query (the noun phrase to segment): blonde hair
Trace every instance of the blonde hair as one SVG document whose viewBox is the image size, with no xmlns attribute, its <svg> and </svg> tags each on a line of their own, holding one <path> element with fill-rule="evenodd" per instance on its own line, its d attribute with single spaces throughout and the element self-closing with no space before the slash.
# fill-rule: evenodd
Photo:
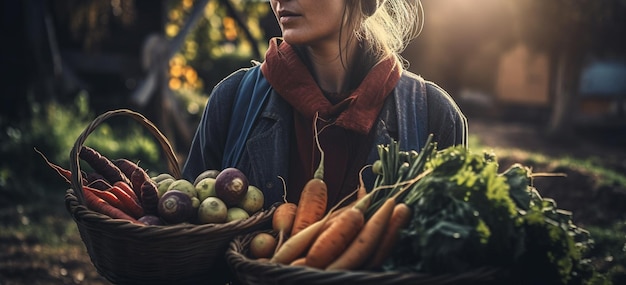
<svg viewBox="0 0 626 285">
<path fill-rule="evenodd" d="M 358 41 L 362 43 L 367 52 L 374 56 L 376 62 L 392 54 L 403 66 L 407 67 L 408 63 L 406 63 L 400 55 L 411 41 L 418 36 L 421 31 L 423 24 L 423 9 L 420 0 L 349 0 L 346 2 L 349 19 L 349 26 L 355 27 L 354 35 Z M 377 1 L 376 4 L 380 5 L 371 15 L 367 15 L 364 11 L 364 1 Z"/>
</svg>

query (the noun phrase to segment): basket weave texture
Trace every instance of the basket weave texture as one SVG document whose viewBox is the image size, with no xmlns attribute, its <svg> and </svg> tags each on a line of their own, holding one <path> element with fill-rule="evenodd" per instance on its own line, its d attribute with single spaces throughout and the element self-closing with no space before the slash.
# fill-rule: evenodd
<svg viewBox="0 0 626 285">
<path fill-rule="evenodd" d="M 499 284 L 496 280 L 500 270 L 493 268 L 482 268 L 459 274 L 431 275 L 427 274 L 394 272 L 366 271 L 326 271 L 303 266 L 292 266 L 258 261 L 248 257 L 249 246 L 252 239 L 258 232 L 238 236 L 230 242 L 226 255 L 226 260 L 237 279 L 235 281 L 241 284 L 256 285 L 274 284 L 279 285 L 292 285 L 367 284 L 376 285 L 399 284 L 440 285 L 461 284 Z"/>
<path fill-rule="evenodd" d="M 89 209 L 85 206 L 81 173 L 78 154 L 87 137 L 96 127 L 109 118 L 116 116 L 130 117 L 145 126 L 158 140 L 168 160 L 170 173 L 179 180 L 181 174 L 176 157 L 168 141 L 158 129 L 141 114 L 125 109 L 121 109 L 104 113 L 95 119 L 78 138 L 70 153 L 70 168 L 72 172 L 71 189 L 67 190 L 65 197 L 66 208 L 75 221 L 92 262 L 99 273 L 111 282 L 118 284 L 225 284 L 231 277 L 224 256 L 230 242 L 236 236 L 271 227 L 271 218 L 275 207 L 257 213 L 249 218 L 222 224 L 182 224 L 162 226 L 142 225 L 119 219 L 114 219 Z"/>
</svg>

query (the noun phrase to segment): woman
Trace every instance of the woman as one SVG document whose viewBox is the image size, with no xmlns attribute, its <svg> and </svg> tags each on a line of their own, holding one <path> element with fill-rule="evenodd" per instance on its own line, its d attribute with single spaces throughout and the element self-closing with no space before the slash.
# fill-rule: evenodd
<svg viewBox="0 0 626 285">
<path fill-rule="evenodd" d="M 203 170 L 235 167 L 243 171 L 251 183 L 264 191 L 266 207 L 283 199 L 284 188 L 280 178 L 286 180 L 286 200 L 297 203 L 304 184 L 313 177 L 321 156 L 314 137 L 317 132 L 321 148 L 324 152 L 324 179 L 328 188 L 328 205 L 332 205 L 357 188 L 359 169 L 377 159 L 377 145 L 390 143 L 395 138 L 404 150 L 420 150 L 428 135 L 432 133 L 440 149 L 452 145 L 466 145 L 467 122 L 464 116 L 448 94 L 436 85 L 403 69 L 402 60 L 399 54 L 416 35 L 420 2 L 416 0 L 269 0 L 282 32 L 282 38 L 272 39 L 262 64 L 235 72 L 218 84 L 213 90 L 197 131 L 184 167 L 184 177 L 192 181 Z M 366 170 L 365 179 L 371 187 L 374 176 Z"/>
</svg>

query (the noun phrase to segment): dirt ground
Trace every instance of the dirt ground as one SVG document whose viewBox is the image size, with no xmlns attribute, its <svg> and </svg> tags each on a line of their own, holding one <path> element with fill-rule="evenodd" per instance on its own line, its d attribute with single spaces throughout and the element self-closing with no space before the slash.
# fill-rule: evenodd
<svg viewBox="0 0 626 285">
<path fill-rule="evenodd" d="M 5 225 L 13 225 L 24 230 L 14 233 L 1 233 L 0 238 L 0 285 L 24 284 L 110 284 L 99 275 L 92 264 L 73 222 L 63 207 L 63 198 L 61 194 L 55 202 L 61 207 L 53 209 L 42 208 L 37 205 L 26 205 L 9 209 L 0 209 L 0 220 Z M 626 149 L 623 138 L 615 138 L 614 134 L 607 137 L 607 130 L 587 130 L 579 135 L 555 140 L 550 139 L 542 133 L 540 125 L 528 125 L 512 122 L 505 123 L 486 120 L 470 120 L 470 133 L 480 138 L 482 145 L 493 146 L 497 154 L 498 148 L 515 148 L 520 150 L 519 154 L 514 154 L 501 161 L 501 167 L 515 162 L 531 162 L 524 151 L 537 152 L 556 157 L 571 156 L 580 158 L 595 157 L 595 161 L 621 173 L 626 172 Z M 547 163 L 539 163 L 535 171 L 566 172 L 567 178 L 544 178 L 535 180 L 535 185 L 544 195 L 555 198 L 563 208 L 575 211 L 575 219 L 582 223 L 600 223 L 624 217 L 622 206 L 626 201 L 626 190 L 623 185 L 610 185 L 598 186 L 597 177 L 590 176 L 583 170 L 574 168 L 556 169 Z M 43 225 L 43 229 L 51 232 L 42 234 L 37 232 L 38 225 Z"/>
</svg>

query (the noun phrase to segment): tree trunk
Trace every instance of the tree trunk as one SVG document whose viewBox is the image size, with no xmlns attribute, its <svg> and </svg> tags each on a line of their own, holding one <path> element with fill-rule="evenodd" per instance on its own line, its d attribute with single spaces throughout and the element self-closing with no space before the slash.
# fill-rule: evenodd
<svg viewBox="0 0 626 285">
<path fill-rule="evenodd" d="M 568 139 L 573 133 L 575 116 L 577 111 L 578 93 L 578 85 L 581 68 L 581 62 L 580 55 L 575 52 L 568 51 L 554 54 L 556 60 L 552 63 L 556 65 L 552 70 L 551 76 L 553 81 L 551 91 L 553 95 L 553 106 L 547 131 L 550 137 L 558 139 Z"/>
</svg>

